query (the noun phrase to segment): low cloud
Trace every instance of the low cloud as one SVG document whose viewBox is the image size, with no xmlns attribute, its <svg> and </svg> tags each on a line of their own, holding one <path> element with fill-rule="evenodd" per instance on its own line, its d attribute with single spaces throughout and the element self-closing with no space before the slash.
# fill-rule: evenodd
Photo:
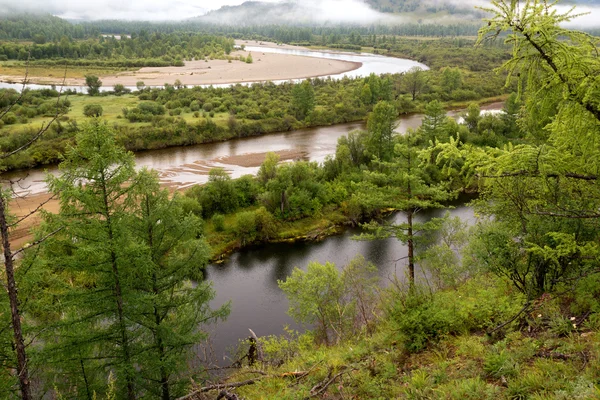
<svg viewBox="0 0 600 400">
<path fill-rule="evenodd" d="M 0 0 L 0 13 L 20 12 L 41 13 L 49 13 L 63 18 L 89 20 L 110 19 L 133 20 L 149 20 L 153 21 L 166 20 L 181 20 L 204 14 L 210 10 L 215 9 L 227 4 L 234 5 L 240 4 L 244 0 L 213 0 L 209 1 L 195 0 L 65 0 Z"/>
<path fill-rule="evenodd" d="M 271 4 L 260 1 L 248 2 L 239 7 L 231 7 L 206 15 L 203 19 L 213 23 L 250 25 L 257 24 L 308 24 L 312 23 L 323 24 L 329 23 L 342 24 L 368 24 L 396 20 L 397 17 L 374 10 L 362 0 L 290 0 L 277 2 L 280 4 Z"/>
</svg>

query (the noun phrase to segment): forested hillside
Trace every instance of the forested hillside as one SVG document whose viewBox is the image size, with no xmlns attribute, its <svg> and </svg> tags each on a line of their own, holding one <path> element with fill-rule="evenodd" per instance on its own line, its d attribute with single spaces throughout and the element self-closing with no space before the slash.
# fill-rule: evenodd
<svg viewBox="0 0 600 400">
<path fill-rule="evenodd" d="M 600 38 L 562 26 L 571 16 L 548 8 L 546 1 L 514 2 L 495 0 L 476 41 L 465 38 L 401 38 L 390 28 L 215 27 L 205 33 L 166 32 L 171 25 L 131 24 L 131 38 L 76 37 L 74 32 L 53 37 L 65 27 L 53 19 L 52 30 L 29 32 L 54 38 L 45 43 L 29 44 L 24 23 L 5 47 L 40 51 L 34 62 L 81 61 L 107 62 L 154 57 L 185 58 L 227 54 L 233 37 L 284 38 L 308 45 L 369 51 L 425 61 L 431 69 L 414 68 L 402 74 L 218 87 L 186 87 L 179 82 L 149 89 L 142 81 L 131 91 L 119 84 L 102 94 L 100 77 L 88 73 L 88 95 L 53 88 L 0 91 L 0 171 L 6 184 L 0 194 L 0 241 L 3 252 L 0 280 L 6 292 L 0 298 L 0 397 L 10 399 L 220 399 L 600 399 Z M 357 228 L 353 241 L 394 240 L 404 251 L 389 276 L 360 255 L 337 266 L 326 260 L 295 269 L 288 256 L 268 277 L 289 300 L 289 314 L 305 331 L 259 337 L 251 330 L 249 339 L 232 344 L 232 356 L 215 363 L 197 347 L 209 336 L 207 324 L 220 323 L 232 310 L 228 302 L 218 306 L 206 265 L 233 250 L 299 239 L 314 240 L 350 227 Z M 195 144 L 297 129 L 360 120 L 367 124 L 338 138 L 334 151 L 321 163 L 304 161 L 282 162 L 278 153 L 266 153 L 255 174 L 233 179 L 223 167 L 206 171 L 208 182 L 182 191 L 160 185 L 157 172 L 136 168 L 132 151 Z M 60 162 L 59 173 L 46 177 L 49 193 L 34 198 L 31 210 L 16 205 L 11 188 L 21 183 L 4 174 L 8 169 Z M 475 217 L 469 222 L 442 214 L 422 219 L 423 211 L 449 208 L 469 196 Z M 398 115 L 423 112 L 421 126 L 397 133 Z M 28 224 L 34 228 L 22 247 L 16 247 L 13 234 Z M 485 113 L 477 102 L 503 101 L 501 113 Z M 108 21 L 86 26 L 118 30 L 127 24 Z M 458 119 L 447 117 L 447 107 L 464 107 Z M 222 37 L 218 29 L 242 30 Z M 246 312 L 244 324 L 253 319 L 253 310 Z M 251 293 L 265 300 L 271 293 Z"/>
</svg>

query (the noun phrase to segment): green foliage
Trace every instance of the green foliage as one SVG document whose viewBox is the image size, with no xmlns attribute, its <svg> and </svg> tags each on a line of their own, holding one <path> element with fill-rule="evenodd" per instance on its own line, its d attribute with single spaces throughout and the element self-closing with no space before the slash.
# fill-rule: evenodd
<svg viewBox="0 0 600 400">
<path fill-rule="evenodd" d="M 100 87 L 102 86 L 102 83 L 98 77 L 94 75 L 86 75 L 85 78 L 86 85 L 88 88 L 88 94 L 91 96 L 95 96 L 99 95 L 100 91 Z"/>
<path fill-rule="evenodd" d="M 216 232 L 223 232 L 225 229 L 225 219 L 223 215 L 221 214 L 215 214 L 211 217 L 211 221 Z"/>
<path fill-rule="evenodd" d="M 294 115 L 298 120 L 304 120 L 312 113 L 315 108 L 315 92 L 311 80 L 306 80 L 301 83 L 294 86 L 292 90 L 292 97 L 291 108 Z"/>
<path fill-rule="evenodd" d="M 46 370 L 49 375 L 56 374 L 55 382 L 77 397 L 110 391 L 106 386 L 106 373 L 114 371 L 117 393 L 133 396 L 144 393 L 165 397 L 184 394 L 188 379 L 182 373 L 190 347 L 204 336 L 198 329 L 198 323 L 223 318 L 227 313 L 227 307 L 212 311 L 207 305 L 215 295 L 208 283 L 191 284 L 202 280 L 201 269 L 208 262 L 208 249 L 202 237 L 202 223 L 195 215 L 183 212 L 177 196 L 170 198 L 168 191 L 160 189 L 156 173 L 145 171 L 135 173 L 133 155 L 115 144 L 114 134 L 107 126 L 96 120 L 84 126 L 77 138 L 78 146 L 71 149 L 61 166 L 62 176 L 49 178 L 49 187 L 60 197 L 61 207 L 59 215 L 45 214 L 44 234 L 60 227 L 65 228 L 45 242 L 40 255 L 31 253 L 34 260 L 59 278 L 48 289 L 62 297 L 53 315 L 52 329 L 40 333 L 49 343 L 43 350 L 48 364 Z"/>
<path fill-rule="evenodd" d="M 393 155 L 394 143 L 393 138 L 397 115 L 397 111 L 393 105 L 387 102 L 378 102 L 375 106 L 372 113 L 368 117 L 367 128 L 369 135 L 368 150 L 371 155 L 382 161 L 389 161 Z"/>
<path fill-rule="evenodd" d="M 365 326 L 369 329 L 370 323 L 375 316 L 376 306 L 375 296 L 378 280 L 375 276 L 375 267 L 365 261 L 360 255 L 349 263 L 340 274 L 332 263 L 320 264 L 315 262 L 309 263 L 306 272 L 296 268 L 285 281 L 278 281 L 280 288 L 284 291 L 290 302 L 289 314 L 297 321 L 307 325 L 315 325 L 317 334 L 317 338 L 327 344 L 337 343 L 341 340 L 348 338 L 357 333 Z"/>
<path fill-rule="evenodd" d="M 448 335 L 472 333 L 494 327 L 496 323 L 506 320 L 515 314 L 520 307 L 520 303 L 503 295 L 505 287 L 500 280 L 489 282 L 487 277 L 483 276 L 470 280 L 460 287 L 458 293 L 450 292 L 438 292 L 429 297 L 416 290 L 402 298 L 396 300 L 390 311 L 390 316 L 408 352 L 416 352 L 421 351 Z"/>
<path fill-rule="evenodd" d="M 103 112 L 103 109 L 101 105 L 97 104 L 87 104 L 84 108 L 84 115 L 88 117 L 92 117 L 96 118 L 102 116 Z"/>
</svg>

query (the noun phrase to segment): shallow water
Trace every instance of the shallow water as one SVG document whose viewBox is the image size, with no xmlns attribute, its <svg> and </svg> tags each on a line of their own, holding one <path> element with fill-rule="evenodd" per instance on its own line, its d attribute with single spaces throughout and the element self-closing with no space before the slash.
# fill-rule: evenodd
<svg viewBox="0 0 600 400">
<path fill-rule="evenodd" d="M 321 51 L 301 50 L 248 46 L 246 50 L 256 52 L 286 54 L 310 57 L 330 59 L 363 63 L 361 67 L 355 70 L 337 74 L 320 76 L 323 78 L 331 77 L 335 79 L 339 79 L 345 76 L 352 77 L 365 77 L 373 73 L 377 74 L 406 72 L 411 68 L 417 66 L 423 69 L 429 69 L 426 65 L 411 60 L 364 53 L 354 53 L 331 51 Z M 23 87 L 22 83 L 18 83 L 0 82 L 0 89 L 5 88 L 11 88 L 20 91 Z M 65 85 L 62 90 L 72 90 L 82 93 L 87 93 L 87 86 L 81 86 Z M 189 85 L 187 86 L 214 87 L 228 87 L 235 84 L 205 84 L 201 85 Z M 53 85 L 27 84 L 26 87 L 33 89 L 49 88 Z M 99 88 L 102 92 L 114 90 L 109 86 Z M 280 80 L 272 82 L 277 83 L 286 82 L 290 80 Z M 132 90 L 137 90 L 136 86 L 127 86 Z M 249 85 L 257 82 L 246 82 L 242 85 Z M 15 77 L 15 82 L 19 81 L 19 77 Z M 294 79 L 291 81 L 300 81 L 303 79 Z"/>
</svg>

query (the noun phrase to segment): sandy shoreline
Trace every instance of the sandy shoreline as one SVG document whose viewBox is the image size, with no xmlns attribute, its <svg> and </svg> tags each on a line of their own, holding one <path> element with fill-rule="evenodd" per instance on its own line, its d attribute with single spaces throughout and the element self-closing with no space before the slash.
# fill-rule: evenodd
<svg viewBox="0 0 600 400">
<path fill-rule="evenodd" d="M 9 209 L 18 219 L 34 211 L 40 204 L 45 203 L 42 208 L 47 212 L 58 213 L 59 209 L 59 203 L 58 199 L 52 199 L 48 192 L 20 197 L 16 197 L 12 199 L 9 205 Z M 39 213 L 36 213 L 23 221 L 16 229 L 12 229 L 10 233 L 11 243 L 13 247 L 13 251 L 21 247 L 32 240 L 32 235 L 30 230 L 40 224 L 41 220 Z M 258 167 L 264 162 L 267 152 L 263 153 L 250 153 L 241 155 L 217 158 L 211 161 L 227 165 L 233 165 L 245 167 Z M 301 158 L 306 155 L 303 151 L 295 150 L 284 150 L 276 152 L 280 157 L 280 161 L 287 161 Z M 180 167 L 185 169 L 192 170 L 196 174 L 207 175 L 212 167 L 205 163 L 200 161 L 194 164 L 191 164 Z M 174 186 L 168 183 L 162 182 L 161 187 L 168 189 L 172 192 L 182 190 L 179 186 Z"/>
<path fill-rule="evenodd" d="M 146 86 L 162 86 L 166 83 L 173 84 L 178 80 L 184 85 L 205 85 L 300 79 L 340 74 L 360 68 L 362 63 L 293 55 L 269 53 L 257 51 L 253 52 L 237 50 L 230 55 L 236 58 L 240 56 L 246 57 L 252 53 L 253 63 L 249 64 L 236 59 L 230 62 L 226 60 L 186 61 L 184 67 L 145 67 L 135 71 L 126 71 L 111 75 L 100 76 L 103 86 L 110 87 L 119 84 L 127 86 L 136 86 L 137 81 L 143 81 Z M 236 41 L 239 45 L 243 44 L 247 46 L 302 50 L 306 48 L 265 42 L 245 41 Z M 48 84 L 62 84 L 62 78 L 29 76 L 29 83 Z M 65 84 L 71 86 L 85 86 L 85 79 L 66 79 Z M 16 82 L 20 81 L 14 76 L 0 75 L 0 82 Z"/>
</svg>

